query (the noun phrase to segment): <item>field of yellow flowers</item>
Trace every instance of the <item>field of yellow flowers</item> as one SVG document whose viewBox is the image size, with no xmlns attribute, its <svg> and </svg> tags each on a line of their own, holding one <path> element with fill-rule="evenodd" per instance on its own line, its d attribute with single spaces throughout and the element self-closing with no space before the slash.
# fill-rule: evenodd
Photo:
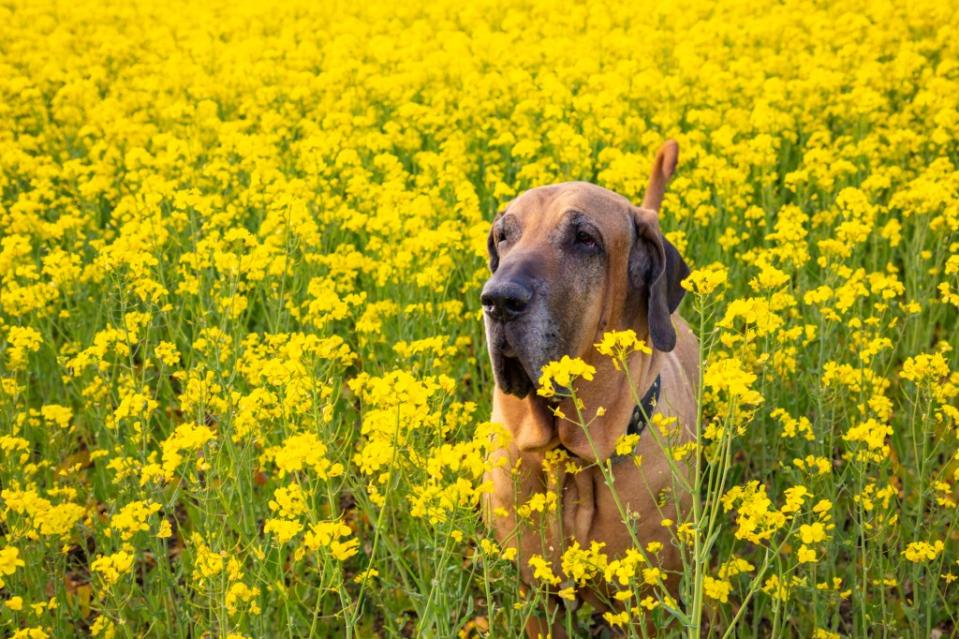
<svg viewBox="0 0 959 639">
<path fill-rule="evenodd" d="M 643 636 L 650 618 L 661 636 L 770 637 L 958 636 L 959 630 L 959 315 L 959 8 L 934 0 L 608 2 L 577 4 L 547 0 L 458 2 L 204 2 L 8 0 L 0 9 L 0 637 L 514 637 L 550 597 L 567 602 L 564 625 L 575 635 L 594 622 L 570 592 L 604 578 L 619 588 L 603 622 L 629 636 Z M 513 551 L 496 545 L 478 514 L 486 453 L 497 427 L 487 423 L 492 386 L 478 296 L 486 276 L 485 239 L 494 213 L 526 187 L 572 179 L 591 180 L 640 202 L 653 152 L 669 136 L 680 141 L 680 165 L 660 213 L 666 234 L 695 269 L 682 311 L 703 341 L 702 414 L 697 447 L 671 452 L 697 468 L 695 509 L 670 526 L 686 562 L 679 602 L 657 591 L 642 553 L 612 558 L 600 546 L 567 553 L 562 566 L 538 565 L 541 582 L 522 595 Z M 545 498 L 525 510 L 549 509 Z"/>
</svg>

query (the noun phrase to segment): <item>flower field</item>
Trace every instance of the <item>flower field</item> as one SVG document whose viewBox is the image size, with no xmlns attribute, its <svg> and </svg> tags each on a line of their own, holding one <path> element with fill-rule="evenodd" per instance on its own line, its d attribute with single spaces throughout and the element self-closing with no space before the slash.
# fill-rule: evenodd
<svg viewBox="0 0 959 639">
<path fill-rule="evenodd" d="M 514 637 L 553 600 L 566 633 L 581 637 L 602 623 L 627 636 L 710 637 L 959 637 L 959 60 L 959 7 L 933 0 L 605 2 L 584 5 L 544 0 L 453 2 L 202 2 L 9 0 L 0 9 L 0 637 Z M 538 583 L 521 589 L 515 550 L 496 543 L 479 513 L 488 453 L 503 431 L 489 421 L 492 384 L 479 302 L 490 222 L 510 199 L 529 187 L 567 180 L 590 180 L 640 203 L 654 152 L 667 137 L 679 141 L 680 162 L 661 211 L 662 228 L 693 269 L 681 311 L 702 342 L 701 417 L 697 443 L 663 451 L 696 469 L 693 507 L 667 526 L 685 564 L 676 599 L 661 589 L 649 548 L 614 557 L 598 546 L 570 549 L 559 566 L 534 557 Z M 595 618 L 574 593 L 611 583 L 611 608 Z M 555 496 L 543 494 L 518 507 L 525 517 L 556 509 Z"/>
</svg>

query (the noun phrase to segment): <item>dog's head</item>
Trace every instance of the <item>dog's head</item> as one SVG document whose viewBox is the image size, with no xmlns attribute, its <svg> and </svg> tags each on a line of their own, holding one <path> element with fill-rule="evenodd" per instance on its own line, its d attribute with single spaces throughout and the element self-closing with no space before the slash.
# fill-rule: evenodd
<svg viewBox="0 0 959 639">
<path fill-rule="evenodd" d="M 672 351 L 677 337 L 670 318 L 685 293 L 679 283 L 690 271 L 676 250 L 664 237 L 658 225 L 658 211 L 666 184 L 676 167 L 677 144 L 670 140 L 659 151 L 641 208 L 618 194 L 589 183 L 577 182 L 540 187 L 525 192 L 512 201 L 493 223 L 488 240 L 489 264 L 492 274 L 482 290 L 488 346 L 497 385 L 504 392 L 521 398 L 534 391 L 544 365 L 565 355 L 586 358 L 605 331 L 631 328 L 658 350 Z"/>
</svg>

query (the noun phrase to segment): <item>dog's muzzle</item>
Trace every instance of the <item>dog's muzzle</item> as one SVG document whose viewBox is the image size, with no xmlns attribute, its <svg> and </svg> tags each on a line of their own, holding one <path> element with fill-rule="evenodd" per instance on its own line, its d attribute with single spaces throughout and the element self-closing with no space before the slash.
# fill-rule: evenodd
<svg viewBox="0 0 959 639">
<path fill-rule="evenodd" d="M 515 320 L 526 312 L 533 297 L 533 292 L 531 288 L 515 280 L 499 282 L 490 279 L 484 287 L 481 297 L 481 302 L 486 313 L 494 320 L 504 322 Z"/>
<path fill-rule="evenodd" d="M 507 275 L 502 270 L 486 282 L 480 297 L 486 317 L 487 338 L 491 360 L 497 383 L 504 392 L 522 398 L 535 388 L 534 376 L 538 375 L 538 362 L 541 356 L 538 335 L 542 333 L 536 320 L 543 315 L 534 280 L 522 274 L 513 272 Z"/>
</svg>

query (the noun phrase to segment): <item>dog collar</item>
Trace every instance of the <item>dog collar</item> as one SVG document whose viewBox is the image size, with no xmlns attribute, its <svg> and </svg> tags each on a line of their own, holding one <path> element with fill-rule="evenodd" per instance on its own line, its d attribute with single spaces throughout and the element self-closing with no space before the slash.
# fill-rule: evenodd
<svg viewBox="0 0 959 639">
<path fill-rule="evenodd" d="M 661 384 L 661 378 L 659 374 L 657 376 L 641 400 L 640 404 L 635 406 L 628 424 L 626 434 L 629 435 L 640 435 L 645 429 L 659 399 Z M 610 460 L 614 463 L 622 461 L 633 456 L 633 452 L 625 455 L 613 455 Z"/>
</svg>

